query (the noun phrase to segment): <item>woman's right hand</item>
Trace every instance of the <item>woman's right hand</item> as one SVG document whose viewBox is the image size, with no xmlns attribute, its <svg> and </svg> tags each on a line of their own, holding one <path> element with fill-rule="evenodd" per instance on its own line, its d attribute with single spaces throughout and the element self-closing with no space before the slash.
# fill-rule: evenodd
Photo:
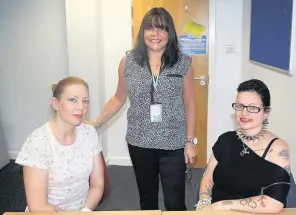
<svg viewBox="0 0 296 215">
<path fill-rule="evenodd" d="M 98 123 L 94 120 L 84 120 L 83 123 L 94 126 L 98 125 L 96 124 Z"/>
<path fill-rule="evenodd" d="M 99 123 L 95 120 L 90 120 L 92 121 L 86 120 L 82 122 L 84 122 L 84 123 L 92 126 L 97 130 L 98 130 L 100 126 L 98 125 Z"/>
<path fill-rule="evenodd" d="M 119 66 L 118 73 L 118 84 L 117 89 L 115 94 L 107 103 L 100 114 L 96 119 L 97 120 L 88 120 L 82 121 L 86 124 L 92 125 L 97 130 L 102 126 L 111 118 L 122 108 L 126 101 L 127 97 L 127 90 L 124 73 L 125 57 L 127 56 L 124 56 L 121 61 Z"/>
</svg>

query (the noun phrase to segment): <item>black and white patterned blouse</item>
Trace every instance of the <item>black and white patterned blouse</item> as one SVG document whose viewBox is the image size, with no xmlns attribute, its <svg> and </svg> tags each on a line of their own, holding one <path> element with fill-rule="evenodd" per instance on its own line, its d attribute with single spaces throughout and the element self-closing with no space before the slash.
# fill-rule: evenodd
<svg viewBox="0 0 296 215">
<path fill-rule="evenodd" d="M 152 76 L 147 66 L 142 67 L 135 62 L 131 53 L 128 53 L 126 57 L 124 72 L 127 86 L 128 95 L 130 102 L 130 106 L 127 113 L 128 125 L 126 137 L 127 143 L 132 145 L 146 148 L 172 150 L 184 148 L 186 136 L 186 122 L 185 109 L 183 99 L 183 87 L 184 79 L 191 64 L 192 60 L 189 56 L 181 53 L 178 62 L 172 67 L 166 67 L 159 75 L 157 88 L 154 94 L 154 101 L 162 104 L 162 122 L 151 122 L 150 117 L 150 110 L 151 98 L 150 93 L 152 80 Z"/>
</svg>

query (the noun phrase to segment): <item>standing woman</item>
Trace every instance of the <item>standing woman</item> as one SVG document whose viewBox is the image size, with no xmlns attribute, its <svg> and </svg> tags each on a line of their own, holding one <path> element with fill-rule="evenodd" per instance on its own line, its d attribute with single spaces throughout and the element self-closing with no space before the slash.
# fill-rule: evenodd
<svg viewBox="0 0 296 215">
<path fill-rule="evenodd" d="M 153 210 L 158 209 L 159 174 L 162 182 L 164 197 L 164 202 L 167 210 L 186 210 L 185 201 L 185 179 L 186 163 L 193 163 L 197 153 L 196 147 L 197 139 L 194 135 L 196 115 L 195 111 L 194 90 L 192 61 L 190 57 L 179 52 L 177 36 L 172 17 L 164 8 L 152 8 L 144 17 L 140 27 L 137 44 L 134 49 L 122 58 L 119 67 L 119 81 L 116 93 L 108 102 L 100 116 L 92 124 L 99 127 L 105 123 L 119 111 L 125 103 L 128 95 L 130 102 L 127 116 L 128 124 L 126 139 L 136 178 L 140 196 L 141 210 Z"/>
</svg>

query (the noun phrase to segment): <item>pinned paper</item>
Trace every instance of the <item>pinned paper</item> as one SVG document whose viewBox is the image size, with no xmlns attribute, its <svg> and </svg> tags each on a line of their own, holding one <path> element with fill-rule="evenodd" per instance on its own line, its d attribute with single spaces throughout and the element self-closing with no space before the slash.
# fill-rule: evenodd
<svg viewBox="0 0 296 215">
<path fill-rule="evenodd" d="M 201 38 L 203 35 L 205 31 L 205 26 L 201 25 L 191 21 L 190 21 L 185 24 L 187 25 L 185 25 L 183 30 L 189 34 L 190 34 L 198 38 Z"/>
</svg>

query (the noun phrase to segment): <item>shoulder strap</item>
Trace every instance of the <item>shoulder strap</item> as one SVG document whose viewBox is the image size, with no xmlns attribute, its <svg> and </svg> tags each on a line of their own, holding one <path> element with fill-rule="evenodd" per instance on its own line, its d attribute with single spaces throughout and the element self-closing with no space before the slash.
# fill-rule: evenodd
<svg viewBox="0 0 296 215">
<path fill-rule="evenodd" d="M 265 158 L 271 146 L 275 140 L 279 139 L 280 138 L 275 138 L 271 140 L 264 152 L 262 156 L 262 158 Z"/>
</svg>

